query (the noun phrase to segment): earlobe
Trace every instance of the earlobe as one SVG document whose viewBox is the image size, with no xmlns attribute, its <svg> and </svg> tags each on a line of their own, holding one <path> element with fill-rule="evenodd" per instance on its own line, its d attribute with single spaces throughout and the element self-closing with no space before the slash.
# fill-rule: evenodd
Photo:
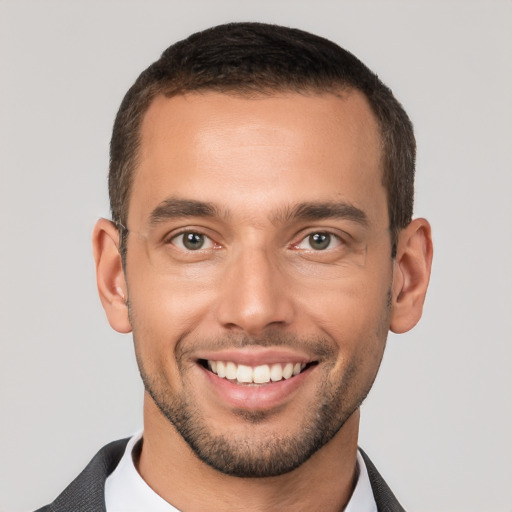
<svg viewBox="0 0 512 512">
<path fill-rule="evenodd" d="M 121 257 L 118 250 L 119 238 L 119 232 L 113 223 L 106 219 L 99 219 L 95 226 L 92 239 L 94 256 L 96 267 L 97 286 L 101 301 L 111 327 L 121 333 L 131 332 L 127 302 L 127 290 Z"/>
<path fill-rule="evenodd" d="M 394 267 L 392 297 L 392 308 L 390 330 L 396 333 L 404 333 L 414 327 L 421 318 L 426 293 L 430 277 L 433 252 L 432 240 L 430 224 L 424 219 L 415 219 L 399 233 L 397 252 Z"/>
</svg>

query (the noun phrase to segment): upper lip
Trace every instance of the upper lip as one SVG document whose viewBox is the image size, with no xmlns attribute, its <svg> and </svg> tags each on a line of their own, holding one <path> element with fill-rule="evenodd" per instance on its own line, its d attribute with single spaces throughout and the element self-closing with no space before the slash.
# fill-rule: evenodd
<svg viewBox="0 0 512 512">
<path fill-rule="evenodd" d="M 302 352 L 291 349 L 281 348 L 266 348 L 254 347 L 224 349 L 216 351 L 199 353 L 197 359 L 200 360 L 223 361 L 228 361 L 252 367 L 268 364 L 283 363 L 302 363 L 306 364 L 312 362 L 314 359 Z"/>
</svg>

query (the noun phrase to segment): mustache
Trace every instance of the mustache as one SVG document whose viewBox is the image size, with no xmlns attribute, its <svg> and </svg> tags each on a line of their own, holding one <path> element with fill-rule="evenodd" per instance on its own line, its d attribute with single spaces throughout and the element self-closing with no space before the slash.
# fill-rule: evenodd
<svg viewBox="0 0 512 512">
<path fill-rule="evenodd" d="M 265 348 L 276 347 L 284 347 L 300 350 L 310 355 L 313 359 L 318 360 L 330 359 L 336 356 L 339 350 L 338 345 L 328 338 L 320 337 L 309 338 L 288 333 L 276 332 L 269 332 L 262 336 L 253 337 L 246 334 L 238 334 L 230 333 L 219 337 L 205 338 L 203 337 L 199 338 L 188 335 L 184 335 L 176 345 L 175 350 L 176 356 L 179 361 L 193 356 L 199 351 L 213 351 L 229 349 L 237 349 L 249 347 L 261 347 Z"/>
</svg>

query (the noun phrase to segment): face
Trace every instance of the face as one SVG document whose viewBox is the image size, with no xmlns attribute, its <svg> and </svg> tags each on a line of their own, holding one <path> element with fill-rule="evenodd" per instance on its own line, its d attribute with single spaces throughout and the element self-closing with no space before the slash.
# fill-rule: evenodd
<svg viewBox="0 0 512 512">
<path fill-rule="evenodd" d="M 305 96 L 294 93 L 248 99 L 210 92 L 155 99 L 144 118 L 139 163 L 135 174 L 129 208 L 126 277 L 130 315 L 138 363 L 154 413 L 168 419 L 200 459 L 224 473 L 240 476 L 270 476 L 292 471 L 330 441 L 359 406 L 372 385 L 382 357 L 389 325 L 392 266 L 386 195 L 383 185 L 378 127 L 363 96 L 356 92 Z"/>
</svg>

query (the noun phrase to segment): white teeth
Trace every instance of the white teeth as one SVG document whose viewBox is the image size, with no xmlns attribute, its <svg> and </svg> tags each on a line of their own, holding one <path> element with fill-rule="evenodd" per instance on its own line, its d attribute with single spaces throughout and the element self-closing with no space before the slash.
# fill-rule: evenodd
<svg viewBox="0 0 512 512">
<path fill-rule="evenodd" d="M 237 381 L 241 383 L 249 383 L 253 382 L 253 371 L 251 367 L 249 366 L 241 365 L 241 363 L 238 367 L 237 371 L 236 376 Z"/>
<path fill-rule="evenodd" d="M 270 367 L 267 365 L 261 365 L 256 367 L 255 367 L 253 371 L 253 379 L 254 383 L 268 383 L 270 380 Z"/>
<path fill-rule="evenodd" d="M 237 366 L 232 362 L 227 362 L 225 365 L 225 377 L 228 379 L 232 380 L 237 379 Z"/>
<path fill-rule="evenodd" d="M 287 363 L 285 367 L 283 369 L 283 379 L 289 379 L 293 374 L 293 363 Z"/>
<path fill-rule="evenodd" d="M 282 380 L 283 376 L 282 368 L 280 364 L 275 364 L 271 366 L 270 371 L 270 377 L 273 382 Z"/>
<path fill-rule="evenodd" d="M 294 368 L 294 365 L 291 363 L 287 363 L 284 368 L 283 371 L 283 377 L 284 379 L 288 379 L 292 377 Z"/>
<path fill-rule="evenodd" d="M 222 361 L 218 361 L 217 364 L 217 375 L 220 377 L 224 378 L 226 375 L 225 370 L 225 366 L 223 362 Z"/>
<path fill-rule="evenodd" d="M 208 360 L 207 365 L 209 369 L 220 377 L 243 384 L 248 384 L 252 383 L 259 384 L 265 384 L 271 382 L 277 382 L 298 375 L 306 367 L 306 363 L 275 363 L 270 366 L 266 364 L 253 367 L 232 362 Z"/>
</svg>

